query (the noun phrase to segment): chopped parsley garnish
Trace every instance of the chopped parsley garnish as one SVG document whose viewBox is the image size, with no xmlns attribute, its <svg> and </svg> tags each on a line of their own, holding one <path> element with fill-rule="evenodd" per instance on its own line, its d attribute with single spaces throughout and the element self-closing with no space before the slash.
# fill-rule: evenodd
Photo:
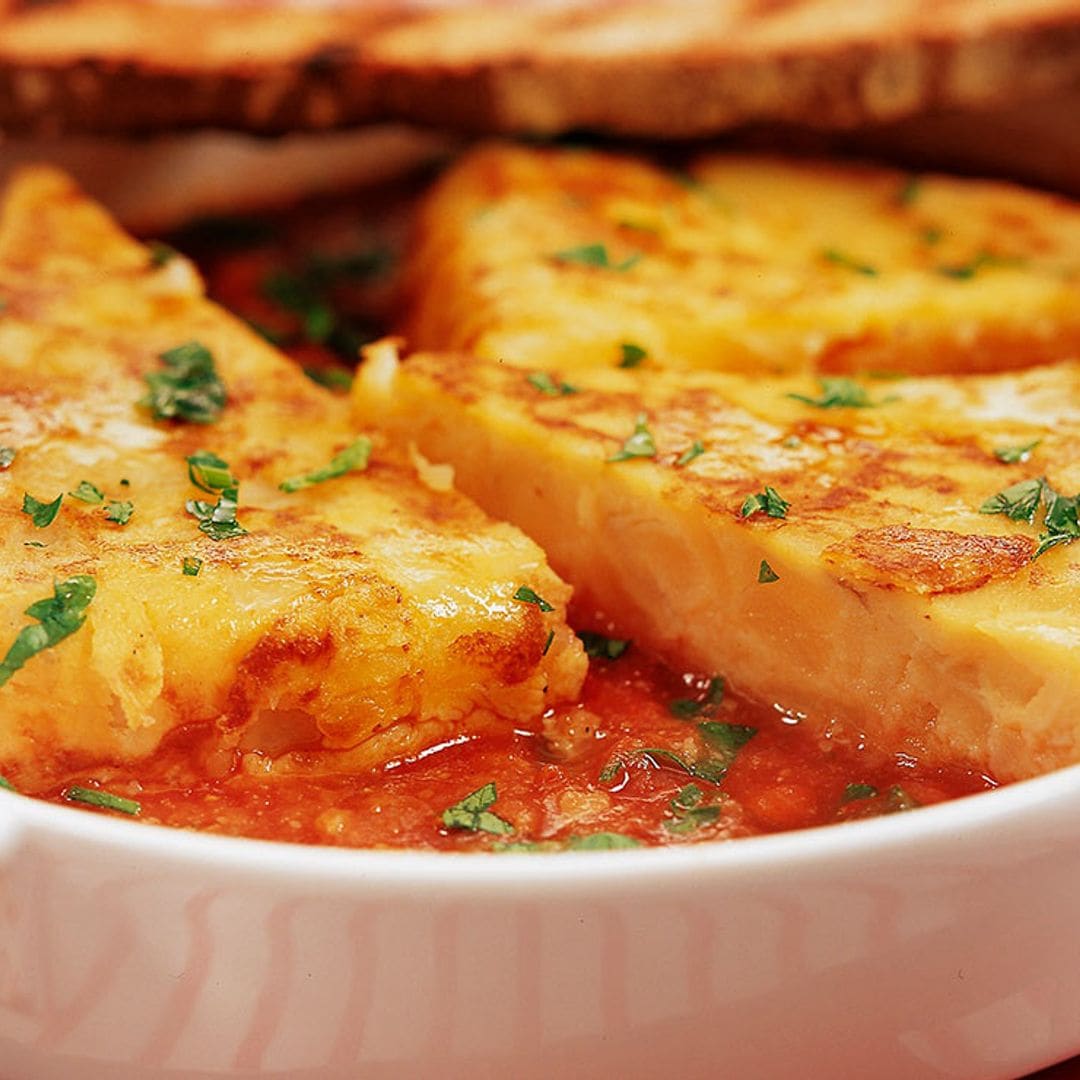
<svg viewBox="0 0 1080 1080">
<path fill-rule="evenodd" d="M 759 513 L 763 513 L 770 517 L 782 519 L 786 518 L 787 512 L 791 504 L 780 496 L 774 488 L 766 486 L 762 492 L 748 495 L 741 506 L 740 514 L 744 518 L 749 517 Z"/>
<path fill-rule="evenodd" d="M 620 344 L 621 358 L 618 366 L 621 368 L 634 368 L 641 364 L 648 356 L 647 350 L 637 344 L 630 342 L 624 342 Z"/>
<path fill-rule="evenodd" d="M 74 498 L 92 505 L 97 505 L 102 503 L 105 497 L 104 492 L 95 485 L 83 479 L 74 490 L 67 493 Z"/>
<path fill-rule="evenodd" d="M 822 393 L 817 397 L 791 393 L 787 397 L 805 404 L 824 409 L 833 408 L 861 408 L 874 407 L 885 403 L 872 401 L 865 388 L 849 378 L 840 376 L 834 377 L 828 376 L 817 379 Z"/>
<path fill-rule="evenodd" d="M 63 494 L 57 496 L 52 502 L 44 503 L 35 498 L 28 493 L 24 493 L 22 512 L 28 515 L 34 525 L 39 528 L 44 528 L 50 525 L 55 519 L 61 507 Z"/>
<path fill-rule="evenodd" d="M 1033 450 L 1041 444 L 1041 438 L 1023 445 L 1000 447 L 993 449 L 993 455 L 1001 462 L 1007 464 L 1014 464 L 1025 463 L 1030 457 Z"/>
<path fill-rule="evenodd" d="M 745 725 L 708 720 L 698 724 L 698 729 L 709 746 L 730 756 L 730 760 L 734 760 L 734 755 L 757 734 L 757 728 Z"/>
<path fill-rule="evenodd" d="M 537 606 L 541 612 L 550 612 L 554 610 L 554 607 L 540 596 L 533 590 L 527 586 L 523 585 L 517 589 L 513 596 L 515 600 Z"/>
<path fill-rule="evenodd" d="M 304 336 L 310 343 L 324 344 L 336 327 L 337 318 L 331 305 L 322 292 L 302 276 L 285 271 L 277 271 L 262 281 L 261 290 L 265 298 L 300 318 Z"/>
<path fill-rule="evenodd" d="M 779 576 L 773 569 L 765 559 L 761 560 L 757 579 L 759 584 L 773 583 L 780 580 Z"/>
<path fill-rule="evenodd" d="M 371 439 L 366 436 L 360 436 L 349 446 L 334 456 L 329 464 L 305 474 L 287 479 L 279 485 L 279 489 L 290 494 L 354 471 L 362 471 L 367 468 L 372 448 Z"/>
<path fill-rule="evenodd" d="M 13 462 L 16 456 L 16 449 L 9 447 L 0 446 L 0 471 L 8 469 Z"/>
<path fill-rule="evenodd" d="M 179 256 L 177 250 L 171 246 L 161 241 L 150 241 L 147 245 L 149 257 L 149 265 L 153 268 L 161 268 Z"/>
<path fill-rule="evenodd" d="M 227 399 L 226 388 L 217 373 L 212 355 L 206 347 L 197 341 L 191 341 L 159 354 L 165 370 L 145 374 L 144 378 L 150 391 L 139 404 L 150 409 L 155 419 L 184 421 L 198 423 L 211 423 L 218 419 Z"/>
<path fill-rule="evenodd" d="M 0 788 L 13 792 L 17 789 L 4 777 L 0 774 Z"/>
<path fill-rule="evenodd" d="M 970 262 L 965 264 L 943 265 L 937 267 L 937 271 L 940 275 L 957 280 L 968 280 L 974 277 L 980 270 L 990 267 L 1004 268 L 1021 266 L 1025 264 L 1025 260 L 1018 257 L 999 256 L 989 252 L 984 251 L 977 254 Z"/>
<path fill-rule="evenodd" d="M 985 500 L 980 507 L 980 512 L 984 514 L 1002 514 L 1013 520 L 1022 521 L 1033 524 L 1043 496 L 1045 480 L 1041 478 L 1033 478 L 1016 483 Z"/>
<path fill-rule="evenodd" d="M 897 203 L 902 206 L 910 206 L 915 202 L 921 192 L 922 184 L 922 178 L 916 174 L 912 174 L 905 181 L 903 185 L 897 194 L 896 199 Z"/>
<path fill-rule="evenodd" d="M 601 243 L 592 243 L 554 253 L 551 257 L 554 261 L 563 264 L 575 264 L 613 270 L 619 272 L 627 271 L 641 259 L 641 253 L 634 253 L 619 263 L 613 263 L 610 259 L 608 251 L 605 245 Z"/>
<path fill-rule="evenodd" d="M 592 658 L 601 658 L 611 660 L 617 659 L 623 655 L 631 644 L 630 640 L 611 638 L 599 633 L 591 631 L 578 631 L 577 636 L 581 641 L 587 655 Z"/>
<path fill-rule="evenodd" d="M 121 526 L 126 525 L 130 520 L 134 512 L 134 507 L 132 502 L 124 500 L 113 500 L 108 503 L 105 512 L 105 516 L 107 520 Z"/>
<path fill-rule="evenodd" d="M 920 236 L 923 242 L 930 246 L 936 245 L 942 240 L 944 233 L 941 228 L 933 226 L 928 226 L 921 231 Z"/>
<path fill-rule="evenodd" d="M 182 562 L 182 575 L 195 577 L 199 575 L 203 563 L 202 559 L 195 557 L 185 557 Z"/>
<path fill-rule="evenodd" d="M 1043 525 L 1046 530 L 1039 535 L 1039 543 L 1032 558 L 1036 559 L 1055 546 L 1070 543 L 1080 538 L 1080 494 L 1072 497 L 1063 496 L 1052 488 L 1043 477 L 1038 477 L 1019 482 L 990 497 L 980 506 L 980 512 L 987 514 L 1002 514 L 1013 520 L 1034 524 L 1041 505 L 1044 509 Z"/>
<path fill-rule="evenodd" d="M 720 816 L 720 806 L 703 803 L 704 793 L 698 785 L 691 783 L 682 788 L 669 803 L 669 810 L 673 816 L 664 822 L 665 829 L 671 833 L 682 834 L 694 831 L 703 825 L 714 821 Z"/>
<path fill-rule="evenodd" d="M 38 625 L 27 626 L 22 629 L 0 663 L 0 686 L 4 685 L 32 656 L 54 645 L 80 628 L 85 620 L 87 610 L 96 592 L 96 580 L 88 575 L 76 575 L 63 581 L 54 583 L 54 596 L 32 603 L 23 613 L 38 621 Z"/>
<path fill-rule="evenodd" d="M 620 450 L 606 459 L 608 463 L 620 462 L 636 458 L 651 458 L 656 456 L 657 448 L 653 437 L 648 427 L 646 414 L 642 413 L 635 418 L 635 425 L 633 433 L 625 440 Z"/>
<path fill-rule="evenodd" d="M 821 254 L 825 260 L 864 276 L 873 277 L 878 276 L 878 270 L 871 265 L 861 262 L 849 255 L 836 249 L 829 248 L 823 250 Z"/>
<path fill-rule="evenodd" d="M 722 676 L 715 676 L 710 679 L 703 698 L 680 698 L 669 702 L 669 710 L 673 716 L 683 719 L 687 719 L 702 715 L 713 715 L 723 700 L 726 687 L 725 680 Z"/>
<path fill-rule="evenodd" d="M 185 505 L 186 511 L 199 521 L 199 529 L 215 541 L 239 537 L 247 534 L 247 530 L 238 523 L 237 516 L 237 507 L 238 489 L 234 487 L 222 491 L 216 504 L 212 505 L 202 500 L 188 500 Z"/>
<path fill-rule="evenodd" d="M 567 849 L 580 851 L 589 850 L 610 850 L 634 848 L 641 846 L 639 841 L 623 834 L 610 832 L 598 832 L 590 834 L 572 836 L 567 839 L 566 844 Z"/>
<path fill-rule="evenodd" d="M 549 630 L 541 655 L 546 656 L 554 640 L 555 635 L 554 630 Z"/>
<path fill-rule="evenodd" d="M 25 541 L 23 545 L 25 547 L 40 548 L 44 548 L 47 546 L 45 543 L 38 541 Z"/>
<path fill-rule="evenodd" d="M 237 521 L 238 483 L 224 460 L 207 451 L 199 451 L 186 459 L 189 467 L 189 476 L 195 486 L 211 494 L 218 493 L 218 500 L 215 505 L 202 500 L 188 500 L 185 505 L 186 511 L 198 520 L 200 529 L 215 541 L 239 537 L 248 533 Z"/>
<path fill-rule="evenodd" d="M 1063 544 L 1071 543 L 1080 537 L 1080 495 L 1066 498 L 1047 486 L 1044 492 L 1046 503 L 1044 522 L 1046 532 L 1039 535 L 1039 544 L 1032 558 L 1037 558 L 1051 548 Z"/>
<path fill-rule="evenodd" d="M 305 366 L 302 371 L 310 380 L 326 388 L 336 392 L 348 392 L 353 385 L 354 377 L 351 373 L 343 368 L 327 367 Z"/>
<path fill-rule="evenodd" d="M 200 450 L 186 458 L 189 476 L 192 483 L 202 491 L 213 494 L 229 488 L 238 486 L 238 482 L 232 475 L 228 465 L 223 459 L 208 451 Z"/>
<path fill-rule="evenodd" d="M 681 453 L 674 463 L 676 467 L 683 467 L 705 452 L 705 446 L 699 441 L 695 439 L 691 446 Z"/>
<path fill-rule="evenodd" d="M 447 828 L 490 833 L 497 835 L 508 835 L 514 831 L 511 824 L 491 811 L 490 807 L 497 801 L 496 783 L 492 781 L 464 797 L 461 801 L 446 809 L 442 815 L 442 822 Z"/>
<path fill-rule="evenodd" d="M 844 803 L 877 797 L 878 793 L 877 788 L 867 783 L 859 782 L 854 782 L 846 785 L 843 792 L 841 800 Z"/>
<path fill-rule="evenodd" d="M 108 792 L 76 786 L 70 786 L 63 791 L 63 796 L 66 800 L 104 809 L 112 810 L 133 816 L 138 815 L 141 811 L 141 806 L 137 801 L 119 796 Z"/>
<path fill-rule="evenodd" d="M 569 395 L 577 393 L 578 388 L 566 382 L 555 380 L 548 372 L 534 372 L 526 375 L 526 382 L 544 395 L 554 397 Z"/>
</svg>

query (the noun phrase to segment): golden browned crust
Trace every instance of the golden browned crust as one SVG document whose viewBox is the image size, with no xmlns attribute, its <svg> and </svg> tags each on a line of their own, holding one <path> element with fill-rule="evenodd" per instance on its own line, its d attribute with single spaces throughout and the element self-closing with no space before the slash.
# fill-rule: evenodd
<svg viewBox="0 0 1080 1080">
<path fill-rule="evenodd" d="M 1035 548 L 1034 540 L 1024 536 L 975 535 L 939 529 L 912 528 L 903 524 L 859 530 L 849 538 L 829 546 L 823 553 L 824 562 L 833 568 L 840 580 L 870 581 L 878 586 L 928 594 L 963 592 L 978 588 L 994 579 L 1011 575 L 1029 563 Z"/>
<path fill-rule="evenodd" d="M 676 4 L 623 0 L 597 5 L 463 5 L 456 10 L 424 11 L 400 3 L 336 10 L 330 8 L 220 7 L 142 0 L 59 0 L 45 5 L 8 1 L 0 23 L 0 124 L 6 131 L 87 130 L 132 131 L 213 124 L 269 132 L 300 128 L 327 128 L 385 117 L 479 130 L 549 132 L 584 127 L 623 134 L 676 137 L 710 134 L 752 121 L 786 121 L 836 129 L 940 108 L 974 106 L 1052 93 L 1076 83 L 1080 59 L 1080 10 L 1074 0 L 1020 0 L 987 4 L 863 4 L 839 25 L 832 8 L 815 2 L 721 4 L 714 0 Z"/>
</svg>

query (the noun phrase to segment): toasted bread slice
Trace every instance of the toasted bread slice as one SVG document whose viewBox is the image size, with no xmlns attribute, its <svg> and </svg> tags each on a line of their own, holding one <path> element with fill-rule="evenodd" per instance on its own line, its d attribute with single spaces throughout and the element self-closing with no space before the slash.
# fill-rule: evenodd
<svg viewBox="0 0 1080 1080">
<path fill-rule="evenodd" d="M 171 0 L 56 0 L 44 5 L 8 0 L 0 27 L 0 126 L 13 130 L 160 130 L 172 126 L 219 125 L 274 132 L 396 118 L 489 131 L 556 132 L 574 127 L 666 138 L 710 134 L 752 121 L 787 121 L 827 128 L 891 119 L 933 109 L 1013 101 L 1057 91 L 1075 82 L 1080 55 L 1080 12 L 1074 0 L 1000 0 L 996 3 L 898 4 L 883 0 L 854 6 L 821 0 L 735 5 L 717 0 L 672 3 L 644 0 L 511 4 L 464 2 L 432 10 L 406 3 L 331 5 L 195 4 Z"/>
<path fill-rule="evenodd" d="M 1034 524 L 980 511 L 987 499 L 1023 480 L 1039 495 L 1042 477 L 1066 495 L 1080 489 L 1080 365 L 1067 364 L 992 376 L 818 385 L 810 378 L 752 379 L 712 372 L 575 371 L 570 389 L 558 371 L 539 381 L 504 365 L 465 356 L 414 355 L 399 364 L 390 345 L 373 346 L 354 393 L 359 420 L 414 439 L 431 459 L 453 463 L 457 485 L 492 513 L 518 524 L 545 548 L 554 568 L 574 584 L 583 603 L 604 611 L 624 635 L 687 669 L 720 673 L 738 687 L 830 737 L 912 749 L 926 760 L 967 760 L 1008 780 L 1080 760 L 1080 725 L 1074 704 L 1080 691 L 1080 545 L 1056 545 L 1036 559 L 1041 509 Z"/>
<path fill-rule="evenodd" d="M 598 152 L 491 145 L 468 154 L 439 184 L 421 209 L 402 320 L 404 336 L 418 349 L 463 349 L 525 367 L 615 366 L 628 343 L 646 355 L 646 363 L 752 371 L 819 370 L 990 371 L 1080 355 L 1080 209 L 1064 199 L 1006 185 L 929 175 L 919 177 L 874 167 L 744 155 L 707 155 L 679 175 L 637 159 Z"/>
<path fill-rule="evenodd" d="M 226 748 L 248 751 L 261 767 L 337 771 L 369 767 L 462 734 L 537 718 L 552 700 L 574 697 L 587 663 L 563 615 L 570 590 L 549 570 L 542 552 L 513 527 L 494 523 L 419 462 L 419 468 L 374 439 L 367 467 L 345 404 L 319 389 L 254 333 L 203 298 L 201 284 L 187 260 L 154 254 L 124 235 L 59 173 L 27 170 L 10 186 L 0 214 L 0 448 L 0 556 L 6 569 L 0 584 L 0 773 L 25 790 L 41 789 L 82 765 L 147 755 L 178 727 L 202 723 Z M 164 372 L 159 356 L 192 339 L 210 352 L 228 397 L 215 423 L 158 419 L 140 402 L 148 393 L 147 377 Z M 193 484 L 185 459 L 202 449 L 220 456 L 239 484 L 238 509 L 229 514 L 227 482 Z M 279 483 L 324 468 L 350 445 L 354 452 L 319 482 L 283 492 Z M 218 394 L 206 379 L 203 393 L 187 403 L 190 419 L 211 420 Z M 53 589 L 82 591 L 82 600 L 66 608 Z M 514 599 L 522 585 L 544 599 L 544 605 Z M 58 513 L 34 508 L 61 497 Z"/>
</svg>

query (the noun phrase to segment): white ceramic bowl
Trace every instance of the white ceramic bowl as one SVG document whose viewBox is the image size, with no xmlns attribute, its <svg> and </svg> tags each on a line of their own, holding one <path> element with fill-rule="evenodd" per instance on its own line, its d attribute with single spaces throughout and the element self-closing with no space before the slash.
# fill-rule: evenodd
<svg viewBox="0 0 1080 1080">
<path fill-rule="evenodd" d="M 6 1080 L 242 1077 L 335 1078 L 732 1077 L 1011 1078 L 1080 1050 L 1080 768 L 985 794 L 896 816 L 771 837 L 672 849 L 533 855 L 460 855 L 324 850 L 179 832 L 0 795 L 0 1075 Z"/>
</svg>

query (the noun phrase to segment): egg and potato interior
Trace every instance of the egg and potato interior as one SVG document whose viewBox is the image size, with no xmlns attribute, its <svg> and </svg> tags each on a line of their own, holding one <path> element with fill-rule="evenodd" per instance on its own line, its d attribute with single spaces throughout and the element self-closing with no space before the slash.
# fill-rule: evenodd
<svg viewBox="0 0 1080 1080">
<path fill-rule="evenodd" d="M 419 460 L 354 426 L 346 405 L 320 389 L 250 329 L 203 298 L 201 281 L 185 258 L 147 249 L 126 236 L 63 176 L 45 169 L 26 172 L 10 186 L 0 214 L 0 405 L 0 549 L 6 568 L 0 587 L 0 773 L 21 791 L 39 791 L 96 762 L 127 761 L 152 753 L 170 733 L 191 724 L 207 727 L 217 745 L 246 751 L 269 771 L 363 770 L 467 733 L 531 722 L 551 703 L 576 697 L 587 662 L 564 616 L 570 589 L 551 571 L 541 550 L 513 526 L 492 521 Z"/>
<path fill-rule="evenodd" d="M 625 633 L 679 667 L 724 673 L 734 685 L 833 738 L 908 747 L 926 760 L 968 760 L 1008 780 L 1080 760 L 1080 727 L 1072 704 L 1080 688 L 1080 556 L 1075 493 L 1080 487 L 1080 211 L 1065 200 L 1003 184 L 901 173 L 883 168 L 712 154 L 678 174 L 643 161 L 587 150 L 489 146 L 472 153 L 441 179 L 421 208 L 402 321 L 414 353 L 399 363 L 391 345 L 372 349 L 354 390 L 357 414 L 454 466 L 458 486 L 494 515 L 515 522 L 544 547 L 557 571 Z"/>
<path fill-rule="evenodd" d="M 15 452 L 0 470 L 0 543 L 11 572 L 0 586 L 0 643 L 25 643 L 0 671 L 0 772 L 26 791 L 43 790 L 93 761 L 127 761 L 151 754 L 169 734 L 197 724 L 271 773 L 365 770 L 466 735 L 530 724 L 580 691 L 587 661 L 565 617 L 571 589 L 626 636 L 680 669 L 724 674 L 738 690 L 837 740 L 863 740 L 1021 778 L 1080 759 L 1080 726 L 1071 707 L 1080 687 L 1076 490 L 1080 489 L 1080 211 L 1062 200 L 1004 185 L 762 157 L 706 156 L 678 174 L 626 156 L 492 144 L 464 155 L 421 204 L 397 324 L 405 342 L 370 347 L 348 403 L 323 392 L 245 326 L 208 302 L 188 261 L 132 242 L 63 178 L 45 169 L 24 174 L 6 194 L 0 229 L 0 447 Z M 207 368 L 200 349 L 211 357 L 225 397 L 210 422 L 157 414 L 173 380 Z M 214 388 L 203 386 L 199 406 L 215 411 Z"/>
</svg>

